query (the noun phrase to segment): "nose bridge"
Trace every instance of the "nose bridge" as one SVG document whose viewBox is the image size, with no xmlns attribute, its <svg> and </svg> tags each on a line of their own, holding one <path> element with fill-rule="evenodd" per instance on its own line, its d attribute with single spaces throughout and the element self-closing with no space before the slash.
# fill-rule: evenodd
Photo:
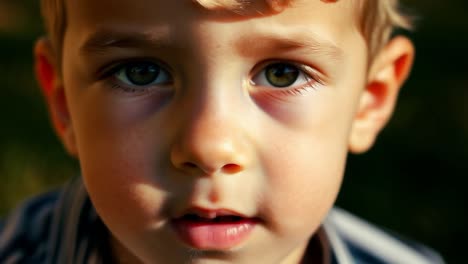
<svg viewBox="0 0 468 264">
<path fill-rule="evenodd" d="M 235 110 L 239 104 L 238 98 L 233 90 L 229 90 L 225 82 L 226 87 L 216 87 L 215 81 L 212 77 L 210 81 L 199 81 L 197 85 L 190 87 L 183 99 L 183 111 L 182 115 L 185 116 L 178 130 L 171 152 L 171 159 L 174 166 L 179 169 L 192 172 L 196 170 L 206 175 L 209 175 L 220 172 L 227 173 L 234 173 L 246 168 L 248 161 L 248 151 L 246 145 L 246 132 L 242 124 L 241 113 Z M 241 87 L 236 87 L 236 90 L 241 90 Z"/>
<path fill-rule="evenodd" d="M 187 128 L 185 137 L 195 142 L 198 140 L 205 140 L 206 137 L 212 138 L 211 142 L 215 142 L 215 139 L 221 140 L 223 138 L 227 139 L 231 136 L 224 131 L 229 126 L 234 126 L 235 120 L 235 113 L 229 111 L 231 102 L 227 102 L 226 100 L 231 100 L 231 97 L 218 91 L 204 91 L 206 92 L 201 92 L 196 95 L 190 96 L 192 105 L 190 108 L 188 118 L 186 124 Z"/>
</svg>

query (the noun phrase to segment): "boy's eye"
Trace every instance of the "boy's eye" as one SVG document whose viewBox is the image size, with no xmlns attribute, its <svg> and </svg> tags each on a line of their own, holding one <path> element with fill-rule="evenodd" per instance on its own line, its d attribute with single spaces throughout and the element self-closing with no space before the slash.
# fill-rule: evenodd
<svg viewBox="0 0 468 264">
<path fill-rule="evenodd" d="M 169 73 L 161 67 L 156 64 L 149 62 L 137 62 L 135 63 L 131 63 L 120 66 L 118 70 L 116 71 L 115 76 L 117 79 L 128 85 L 141 86 L 153 85 L 158 84 L 166 84 L 172 81 Z"/>
<path fill-rule="evenodd" d="M 252 79 L 253 85 L 266 86 L 271 86 L 281 88 L 289 87 L 293 85 L 299 85 L 309 82 L 310 77 L 295 65 L 288 63 L 274 63 L 267 66 L 258 74 Z"/>
</svg>

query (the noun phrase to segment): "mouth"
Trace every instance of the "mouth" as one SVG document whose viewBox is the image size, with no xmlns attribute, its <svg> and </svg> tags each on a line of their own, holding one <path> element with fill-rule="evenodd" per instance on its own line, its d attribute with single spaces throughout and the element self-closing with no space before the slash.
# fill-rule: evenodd
<svg viewBox="0 0 468 264">
<path fill-rule="evenodd" d="M 202 210 L 196 209 L 188 212 L 172 220 L 172 226 L 179 239 L 188 246 L 195 249 L 204 250 L 228 250 L 240 245 L 247 240 L 253 230 L 259 221 L 257 218 L 243 216 L 234 212 L 223 210 Z"/>
<path fill-rule="evenodd" d="M 181 221 L 205 223 L 217 224 L 218 222 L 219 224 L 226 223 L 237 223 L 242 221 L 246 218 L 240 216 L 234 215 L 225 215 L 217 216 L 213 218 L 208 218 L 200 216 L 196 214 L 186 214 L 179 218 L 180 222 Z"/>
</svg>

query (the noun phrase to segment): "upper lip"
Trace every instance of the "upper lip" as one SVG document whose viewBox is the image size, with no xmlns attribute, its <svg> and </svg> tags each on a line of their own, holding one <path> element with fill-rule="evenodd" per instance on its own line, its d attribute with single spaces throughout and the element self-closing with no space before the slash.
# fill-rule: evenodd
<svg viewBox="0 0 468 264">
<path fill-rule="evenodd" d="M 220 208 L 221 209 L 212 209 L 195 206 L 187 209 L 182 212 L 175 217 L 177 218 L 181 218 L 187 215 L 196 215 L 203 218 L 209 219 L 213 219 L 217 217 L 228 216 L 235 216 L 243 218 L 250 218 L 250 217 L 240 213 L 233 210 Z"/>
</svg>

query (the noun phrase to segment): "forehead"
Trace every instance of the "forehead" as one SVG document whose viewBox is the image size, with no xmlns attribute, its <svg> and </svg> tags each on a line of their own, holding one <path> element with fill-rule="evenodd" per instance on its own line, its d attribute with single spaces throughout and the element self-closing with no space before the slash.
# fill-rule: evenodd
<svg viewBox="0 0 468 264">
<path fill-rule="evenodd" d="M 273 16 L 298 22 L 305 25 L 309 21 L 313 20 L 317 23 L 325 24 L 326 21 L 339 22 L 347 25 L 356 26 L 360 0 L 354 0 L 235 0 L 173 0 L 169 1 L 163 0 L 102 0 L 98 1 L 88 0 L 68 0 L 66 7 L 68 16 L 67 27 L 76 25 L 93 27 L 103 25 L 117 25 L 121 22 L 128 23 L 152 24 L 166 21 L 170 23 L 177 21 L 184 23 L 187 18 L 202 18 L 206 20 L 218 20 L 231 21 L 248 20 L 252 18 Z M 286 12 L 290 15 L 275 16 Z"/>
<path fill-rule="evenodd" d="M 66 1 L 67 13 L 74 10 L 77 6 L 81 6 L 91 4 L 97 6 L 107 6 L 107 10 L 115 10 L 113 3 L 125 3 L 129 6 L 145 6 L 149 8 L 152 6 L 162 6 L 166 7 L 174 6 L 179 7 L 190 6 L 211 11 L 220 12 L 230 12 L 235 14 L 247 16 L 252 15 L 268 15 L 272 13 L 276 13 L 281 12 L 289 7 L 302 7 L 310 5 L 314 5 L 320 3 L 329 4 L 333 4 L 338 2 L 345 3 L 355 6 L 360 6 L 362 1 L 360 0 L 173 0 L 169 1 L 161 0 L 140 0 L 128 1 L 124 0 L 108 1 L 69 0 L 62 0 Z"/>
<path fill-rule="evenodd" d="M 229 11 L 233 13 L 241 14 L 253 12 L 264 14 L 271 12 L 280 12 L 286 8 L 294 5 L 294 4 L 306 1 L 315 1 L 313 0 L 184 0 L 205 9 L 215 11 Z M 340 1 L 338 0 L 314 0 L 319 1 L 326 3 L 332 3 Z M 66 2 L 71 2 L 74 0 L 69 0 Z"/>
</svg>

